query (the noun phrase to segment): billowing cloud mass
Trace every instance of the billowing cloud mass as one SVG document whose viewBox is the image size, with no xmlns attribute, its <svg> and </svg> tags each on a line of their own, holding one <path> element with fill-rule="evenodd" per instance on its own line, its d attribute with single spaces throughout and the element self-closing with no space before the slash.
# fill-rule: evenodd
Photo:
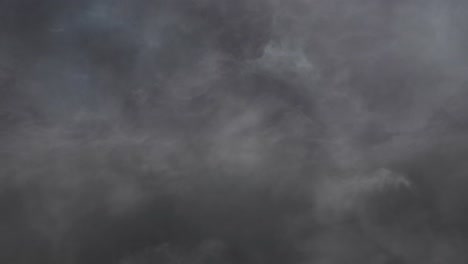
<svg viewBox="0 0 468 264">
<path fill-rule="evenodd" d="M 13 264 L 331 264 L 468 264 L 468 166 L 465 159 L 468 155 L 468 50 L 468 3 L 458 0 L 141 0 L 0 0 L 0 263 Z"/>
</svg>

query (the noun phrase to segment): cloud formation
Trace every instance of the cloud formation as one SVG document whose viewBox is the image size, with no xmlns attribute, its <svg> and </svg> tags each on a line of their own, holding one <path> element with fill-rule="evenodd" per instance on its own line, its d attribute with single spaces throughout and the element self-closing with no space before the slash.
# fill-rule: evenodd
<svg viewBox="0 0 468 264">
<path fill-rule="evenodd" d="M 221 263 L 232 264 L 291 263 L 347 264 L 466 263 L 466 172 L 465 157 L 468 152 L 466 92 L 466 17 L 468 6 L 463 1 L 379 0 L 125 0 L 43 1 L 0 0 L 0 263 L 48 263 L 72 264 Z"/>
</svg>

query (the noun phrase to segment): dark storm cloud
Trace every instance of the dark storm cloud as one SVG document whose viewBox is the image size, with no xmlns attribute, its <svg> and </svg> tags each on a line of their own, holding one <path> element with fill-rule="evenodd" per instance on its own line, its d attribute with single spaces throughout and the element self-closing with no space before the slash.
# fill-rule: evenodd
<svg viewBox="0 0 468 264">
<path fill-rule="evenodd" d="M 277 0 L 159 0 L 90 0 L 82 1 L 48 0 L 0 0 L 0 236 L 0 263 L 107 263 L 130 264 L 155 263 L 378 263 L 466 263 L 466 235 L 468 234 L 465 196 L 467 140 L 466 89 L 466 15 L 468 7 L 463 1 Z"/>
</svg>

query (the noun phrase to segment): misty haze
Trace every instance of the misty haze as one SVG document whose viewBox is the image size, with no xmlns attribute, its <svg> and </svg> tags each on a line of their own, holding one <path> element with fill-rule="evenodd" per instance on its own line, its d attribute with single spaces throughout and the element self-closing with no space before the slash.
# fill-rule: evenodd
<svg viewBox="0 0 468 264">
<path fill-rule="evenodd" d="M 458 0 L 0 0 L 0 264 L 468 264 L 468 1 Z"/>
</svg>

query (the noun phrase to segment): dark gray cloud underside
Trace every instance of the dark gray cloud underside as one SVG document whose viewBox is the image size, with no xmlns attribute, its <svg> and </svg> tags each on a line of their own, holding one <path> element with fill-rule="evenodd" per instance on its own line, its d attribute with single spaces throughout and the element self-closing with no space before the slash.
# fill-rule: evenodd
<svg viewBox="0 0 468 264">
<path fill-rule="evenodd" d="M 467 263 L 468 218 L 466 201 L 468 142 L 467 74 L 468 4 L 460 0 L 375 0 L 83 0 L 0 0 L 0 263 L 19 264 L 178 264 L 260 264 L 264 263 L 333 264 L 361 263 L 378 264 Z"/>
</svg>

